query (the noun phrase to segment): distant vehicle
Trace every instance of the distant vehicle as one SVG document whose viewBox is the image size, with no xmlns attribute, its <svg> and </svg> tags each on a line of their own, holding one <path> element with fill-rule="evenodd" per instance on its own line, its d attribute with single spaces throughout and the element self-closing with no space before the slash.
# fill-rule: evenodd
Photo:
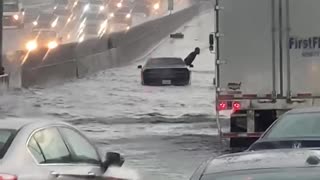
<svg viewBox="0 0 320 180">
<path fill-rule="evenodd" d="M 139 65 L 138 68 L 141 69 L 141 81 L 143 85 L 186 85 L 190 84 L 191 74 L 190 70 L 188 68 L 184 62 L 181 58 L 163 57 L 159 57 L 161 58 L 152 58 L 148 60 L 144 66 Z"/>
<path fill-rule="evenodd" d="M 57 27 L 59 22 L 59 17 L 53 14 L 45 13 L 41 13 L 33 22 L 33 29 L 50 29 L 50 28 L 52 29 Z"/>
<path fill-rule="evenodd" d="M 289 111 L 283 115 L 278 118 L 266 131 L 258 140 L 249 147 L 249 151 L 253 150 L 254 151 L 268 149 L 306 148 L 320 148 L 320 108 L 314 107 L 315 108 L 310 108 L 296 109 Z"/>
<path fill-rule="evenodd" d="M 58 35 L 55 31 L 48 29 L 50 30 L 45 30 L 41 29 L 43 30 L 36 30 L 32 31 L 26 43 L 26 50 L 30 51 L 34 51 L 38 49 L 39 48 L 44 48 L 53 49 L 55 48 L 61 43 L 62 39 L 62 38 L 58 36 Z"/>
<path fill-rule="evenodd" d="M 125 0 L 109 0 L 108 3 L 108 12 L 111 13 L 116 11 L 120 8 L 125 7 L 132 7 L 134 2 L 135 1 Z"/>
<path fill-rule="evenodd" d="M 97 179 L 107 179 L 105 173 L 111 166 L 122 166 L 124 159 L 120 154 L 114 152 L 110 152 L 102 156 L 97 147 L 82 133 L 77 129 L 69 124 L 63 122 L 42 120 L 43 119 L 18 119 L 9 118 L 1 120 L 0 129 L 0 167 L 1 171 L 0 175 L 0 179 L 5 180 L 40 180 L 67 179 L 74 180 Z"/>
<path fill-rule="evenodd" d="M 122 7 L 117 10 L 113 12 L 109 13 L 109 18 L 110 24 L 117 23 L 122 24 L 126 24 L 130 27 L 131 27 L 133 22 L 132 15 L 132 10 L 131 8 L 126 6 L 127 7 Z"/>
<path fill-rule="evenodd" d="M 83 13 L 86 14 L 93 14 L 102 13 L 106 13 L 106 5 L 104 1 L 105 0 L 89 0 L 89 1 L 83 8 Z"/>
<path fill-rule="evenodd" d="M 86 14 L 81 17 L 80 23 L 78 26 L 77 33 L 78 31 L 77 36 L 80 42 L 86 39 L 94 38 L 102 36 L 106 32 L 108 24 L 107 14 Z"/>
<path fill-rule="evenodd" d="M 60 16 L 70 16 L 72 13 L 73 8 L 75 5 L 73 1 L 69 0 L 57 0 L 55 1 L 56 3 L 53 9 L 53 13 Z"/>
<path fill-rule="evenodd" d="M 320 174 L 320 161 L 319 157 L 320 149 L 308 149 L 301 150 L 286 149 L 284 150 L 274 150 L 251 152 L 247 152 L 230 154 L 211 159 L 204 163 L 195 171 L 190 180 L 270 180 L 268 179 L 277 180 L 317 180 Z"/>
<path fill-rule="evenodd" d="M 12 28 L 10 27 L 22 28 L 24 27 L 25 11 L 23 7 L 21 2 L 18 0 L 4 0 L 3 3 L 3 22 L 4 28 Z"/>
<path fill-rule="evenodd" d="M 136 13 L 142 13 L 146 15 L 147 16 L 155 15 L 159 14 L 161 4 L 159 0 L 135 0 L 134 3 L 133 8 L 133 12 Z"/>
</svg>

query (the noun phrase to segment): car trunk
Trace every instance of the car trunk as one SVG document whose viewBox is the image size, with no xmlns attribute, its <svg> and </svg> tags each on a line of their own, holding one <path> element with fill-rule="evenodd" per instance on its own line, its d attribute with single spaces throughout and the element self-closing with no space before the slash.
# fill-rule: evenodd
<svg viewBox="0 0 320 180">
<path fill-rule="evenodd" d="M 169 85 L 173 84 L 180 85 L 188 84 L 189 83 L 190 75 L 190 71 L 186 68 L 157 68 L 153 69 L 147 69 L 143 71 L 143 80 L 145 84 L 156 84 Z"/>
</svg>

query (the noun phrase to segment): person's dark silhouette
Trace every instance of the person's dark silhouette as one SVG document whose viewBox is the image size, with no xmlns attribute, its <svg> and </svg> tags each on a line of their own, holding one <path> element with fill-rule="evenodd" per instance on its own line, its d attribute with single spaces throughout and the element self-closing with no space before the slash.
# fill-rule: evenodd
<svg viewBox="0 0 320 180">
<path fill-rule="evenodd" d="M 200 54 L 200 48 L 198 47 L 196 47 L 194 51 L 189 54 L 184 60 L 184 61 L 187 66 L 193 66 L 192 64 L 196 57 L 196 56 Z"/>
<path fill-rule="evenodd" d="M 4 67 L 0 65 L 0 76 L 5 74 L 5 72 Z"/>
</svg>

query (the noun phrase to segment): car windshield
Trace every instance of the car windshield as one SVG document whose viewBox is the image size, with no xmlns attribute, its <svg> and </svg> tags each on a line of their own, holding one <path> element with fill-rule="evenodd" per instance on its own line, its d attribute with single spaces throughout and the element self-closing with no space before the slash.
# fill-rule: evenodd
<svg viewBox="0 0 320 180">
<path fill-rule="evenodd" d="M 266 135 L 265 138 L 269 139 L 276 138 L 290 138 L 301 137 L 299 138 L 308 137 L 320 137 L 320 113 L 299 113 L 295 114 L 289 114 L 285 115 L 279 119 L 279 120 L 271 129 Z"/>
<path fill-rule="evenodd" d="M 43 14 L 39 16 L 38 21 L 41 22 L 46 22 L 50 23 L 50 21 L 51 21 L 56 17 L 51 14 Z"/>
<path fill-rule="evenodd" d="M 132 8 L 127 7 L 123 7 L 121 8 L 116 12 L 121 13 L 130 13 L 131 9 Z"/>
<path fill-rule="evenodd" d="M 47 38 L 55 38 L 57 35 L 57 33 L 53 31 L 34 31 L 31 33 L 31 37 L 34 38 L 44 39 Z"/>
<path fill-rule="evenodd" d="M 319 168 L 290 168 L 288 169 L 270 169 L 254 170 L 242 171 L 226 173 L 218 174 L 211 174 L 205 175 L 200 179 L 203 180 L 318 180 L 320 175 Z"/>
<path fill-rule="evenodd" d="M 18 12 L 19 10 L 19 8 L 17 4 L 4 4 L 3 7 L 3 11 L 6 12 Z"/>
<path fill-rule="evenodd" d="M 9 147 L 15 136 L 16 132 L 16 130 L 8 129 L 0 129 L 0 159 L 2 159 L 6 153 Z"/>
</svg>

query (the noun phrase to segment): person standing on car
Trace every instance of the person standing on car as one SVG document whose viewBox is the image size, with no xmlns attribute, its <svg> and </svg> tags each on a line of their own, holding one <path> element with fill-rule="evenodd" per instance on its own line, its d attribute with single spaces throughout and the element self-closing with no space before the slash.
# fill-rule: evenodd
<svg viewBox="0 0 320 180">
<path fill-rule="evenodd" d="M 196 57 L 196 56 L 200 54 L 200 48 L 198 47 L 196 47 L 194 51 L 189 54 L 184 60 L 184 61 L 187 66 L 193 66 L 192 64 Z"/>
</svg>

